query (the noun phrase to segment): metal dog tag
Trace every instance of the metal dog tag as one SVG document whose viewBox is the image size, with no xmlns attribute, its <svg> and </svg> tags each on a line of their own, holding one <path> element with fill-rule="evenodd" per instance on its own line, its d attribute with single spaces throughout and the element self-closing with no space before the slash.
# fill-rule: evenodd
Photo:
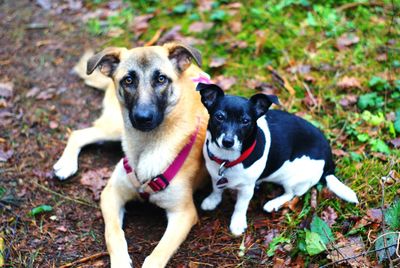
<svg viewBox="0 0 400 268">
<path fill-rule="evenodd" d="M 219 179 L 216 183 L 217 188 L 221 189 L 225 187 L 228 183 L 228 179 L 224 177 L 223 177 Z"/>
</svg>

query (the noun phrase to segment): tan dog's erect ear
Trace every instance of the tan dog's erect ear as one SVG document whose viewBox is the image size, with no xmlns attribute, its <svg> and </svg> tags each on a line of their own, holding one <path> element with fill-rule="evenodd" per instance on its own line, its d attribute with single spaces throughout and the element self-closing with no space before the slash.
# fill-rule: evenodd
<svg viewBox="0 0 400 268">
<path fill-rule="evenodd" d="M 173 63 L 176 67 L 179 72 L 182 72 L 186 70 L 190 65 L 193 59 L 194 59 L 197 65 L 201 67 L 202 63 L 202 58 L 200 52 L 196 49 L 190 46 L 177 42 L 173 42 L 171 43 L 167 43 L 163 45 L 168 49 L 169 53 L 169 58 Z"/>
<path fill-rule="evenodd" d="M 113 73 L 118 65 L 120 61 L 120 56 L 122 48 L 113 47 L 109 47 L 98 53 L 94 55 L 88 60 L 87 65 L 87 74 L 89 75 L 99 66 L 100 66 L 99 70 L 105 75 L 111 77 Z"/>
</svg>

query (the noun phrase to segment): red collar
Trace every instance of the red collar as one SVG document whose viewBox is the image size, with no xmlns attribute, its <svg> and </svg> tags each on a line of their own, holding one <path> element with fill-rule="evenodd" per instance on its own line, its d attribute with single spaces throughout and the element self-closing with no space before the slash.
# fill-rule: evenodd
<svg viewBox="0 0 400 268">
<path fill-rule="evenodd" d="M 123 157 L 123 165 L 126 172 L 129 176 L 131 180 L 134 185 L 138 190 L 142 198 L 148 199 L 149 195 L 153 193 L 158 192 L 165 189 L 169 184 L 182 167 L 192 148 L 196 140 L 197 135 L 199 131 L 200 122 L 200 118 L 198 117 L 198 123 L 196 129 L 190 137 L 189 141 L 182 149 L 168 168 L 161 174 L 151 179 L 143 184 L 140 183 L 134 173 L 132 168 L 129 164 L 127 157 Z"/>
<path fill-rule="evenodd" d="M 212 155 L 207 146 L 207 151 L 210 158 L 212 160 L 216 162 L 221 165 L 221 164 L 225 163 L 223 167 L 228 168 L 236 165 L 242 162 L 250 156 L 250 155 L 253 151 L 256 145 L 256 139 L 255 139 L 252 145 L 240 155 L 240 157 L 233 161 L 223 160 L 218 158 L 213 155 Z"/>
</svg>

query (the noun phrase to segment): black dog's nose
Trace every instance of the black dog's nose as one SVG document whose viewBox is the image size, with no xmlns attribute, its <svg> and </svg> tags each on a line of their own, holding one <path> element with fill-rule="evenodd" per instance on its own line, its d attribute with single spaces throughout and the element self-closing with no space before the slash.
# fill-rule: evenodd
<svg viewBox="0 0 400 268">
<path fill-rule="evenodd" d="M 154 115 L 153 115 L 152 111 L 144 109 L 142 110 L 141 108 L 140 110 L 138 109 L 134 114 L 134 118 L 137 123 L 143 123 L 141 124 L 151 123 L 153 119 Z"/>
<path fill-rule="evenodd" d="M 229 136 L 225 136 L 222 141 L 222 145 L 226 148 L 231 148 L 234 144 L 234 138 Z"/>
</svg>

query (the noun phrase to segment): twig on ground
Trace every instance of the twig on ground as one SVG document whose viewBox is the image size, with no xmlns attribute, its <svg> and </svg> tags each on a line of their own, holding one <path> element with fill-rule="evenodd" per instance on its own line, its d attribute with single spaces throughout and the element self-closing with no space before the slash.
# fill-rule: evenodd
<svg viewBox="0 0 400 268">
<path fill-rule="evenodd" d="M 157 42 L 165 28 L 163 27 L 161 27 L 161 28 L 157 30 L 157 31 L 151 39 L 147 42 L 146 42 L 144 46 L 151 46 L 155 44 Z"/>
<path fill-rule="evenodd" d="M 341 6 L 335 9 L 338 11 L 343 11 L 349 9 L 355 8 L 359 6 L 383 6 L 384 8 L 385 4 L 382 2 L 375 2 L 372 1 L 368 2 L 360 2 L 348 3 Z"/>
<path fill-rule="evenodd" d="M 108 254 L 108 252 L 101 252 L 85 257 L 84 257 L 75 261 L 65 264 L 59 267 L 62 268 L 66 268 L 74 266 L 78 264 L 79 264 L 93 260 L 101 257 L 109 255 Z"/>
<path fill-rule="evenodd" d="M 85 201 L 74 199 L 70 197 L 66 196 L 54 191 L 39 183 L 35 181 L 32 181 L 33 185 L 34 184 L 43 190 L 50 193 L 55 195 L 66 200 L 80 204 L 88 206 L 95 208 L 99 208 L 99 206 L 93 203 L 93 204 L 86 201 Z"/>
</svg>

